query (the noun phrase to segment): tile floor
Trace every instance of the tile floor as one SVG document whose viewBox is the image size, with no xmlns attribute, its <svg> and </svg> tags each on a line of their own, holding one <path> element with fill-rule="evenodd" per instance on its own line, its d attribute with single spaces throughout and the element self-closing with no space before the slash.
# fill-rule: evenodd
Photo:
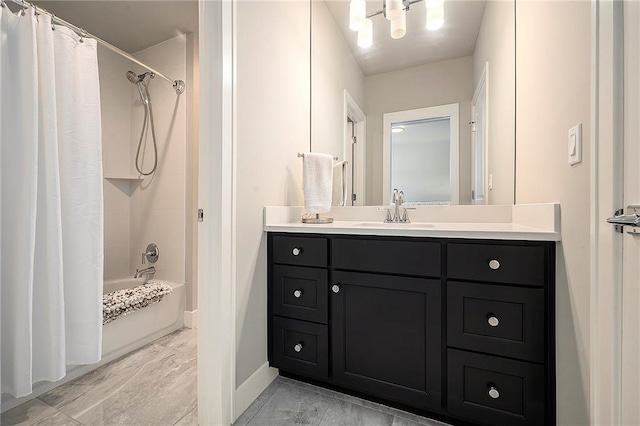
<svg viewBox="0 0 640 426">
<path fill-rule="evenodd" d="M 112 362 L 2 414 L 0 422 L 3 426 L 18 425 L 60 426 L 87 425 L 197 425 L 196 405 L 197 401 L 196 330 L 184 328 L 160 339 L 122 358 Z"/>
<path fill-rule="evenodd" d="M 22 425 L 57 426 L 100 425 L 143 426 L 174 426 L 197 425 L 196 392 L 196 330 L 185 328 L 162 338 L 120 359 L 103 366 L 77 379 L 2 414 L 0 423 L 4 426 Z M 446 426 L 441 423 L 365 400 L 279 376 L 237 420 L 234 426 L 266 426 L 299 425 L 332 426 L 340 425 L 385 426 Z"/>
<path fill-rule="evenodd" d="M 279 376 L 236 421 L 233 426 L 317 425 L 322 426 L 447 426 L 442 423 L 359 398 Z"/>
</svg>

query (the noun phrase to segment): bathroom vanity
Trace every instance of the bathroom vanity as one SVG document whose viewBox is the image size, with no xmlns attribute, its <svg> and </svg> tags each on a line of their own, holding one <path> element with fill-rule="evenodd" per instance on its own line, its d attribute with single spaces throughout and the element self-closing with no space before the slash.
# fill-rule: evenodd
<svg viewBox="0 0 640 426">
<path fill-rule="evenodd" d="M 343 222 L 325 229 L 289 225 L 264 227 L 267 231 L 269 281 L 268 294 L 269 363 L 280 371 L 417 410 L 428 416 L 432 413 L 451 422 L 461 421 L 485 425 L 555 425 L 555 237 L 541 232 L 520 233 L 497 223 L 493 232 L 467 231 L 469 238 L 450 237 L 436 225 L 403 229 L 393 228 L 392 235 L 379 235 L 388 229 Z"/>
</svg>

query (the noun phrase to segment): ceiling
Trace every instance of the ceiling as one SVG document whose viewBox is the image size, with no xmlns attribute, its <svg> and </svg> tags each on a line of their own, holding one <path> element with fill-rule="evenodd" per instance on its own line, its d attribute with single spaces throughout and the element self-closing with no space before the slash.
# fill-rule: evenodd
<svg viewBox="0 0 640 426">
<path fill-rule="evenodd" d="M 63 0 L 36 0 L 34 3 L 61 18 L 83 29 L 129 53 L 136 52 L 179 35 L 198 31 L 198 4 L 197 0 L 147 1 L 124 1 L 90 0 L 75 1 Z"/>
<path fill-rule="evenodd" d="M 389 22 L 381 15 L 373 17 L 373 45 L 369 48 L 361 48 L 357 46 L 357 33 L 349 30 L 349 0 L 328 0 L 327 5 L 343 35 L 365 75 L 370 75 L 393 71 L 413 66 L 471 55 L 473 55 L 487 0 L 446 0 L 444 4 L 445 10 L 445 25 L 437 31 L 427 31 L 426 26 L 426 16 L 424 2 L 413 4 L 407 14 L 407 33 L 402 39 L 394 40 L 389 35 Z M 383 0 L 367 0 L 367 15 L 382 9 Z"/>
</svg>

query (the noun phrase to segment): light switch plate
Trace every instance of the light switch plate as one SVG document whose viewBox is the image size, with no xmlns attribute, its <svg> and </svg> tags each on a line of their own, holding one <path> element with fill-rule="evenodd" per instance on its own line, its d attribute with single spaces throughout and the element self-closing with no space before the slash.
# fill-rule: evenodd
<svg viewBox="0 0 640 426">
<path fill-rule="evenodd" d="M 577 164 L 582 162 L 582 124 L 580 123 L 568 130 L 568 163 L 571 165 Z"/>
</svg>

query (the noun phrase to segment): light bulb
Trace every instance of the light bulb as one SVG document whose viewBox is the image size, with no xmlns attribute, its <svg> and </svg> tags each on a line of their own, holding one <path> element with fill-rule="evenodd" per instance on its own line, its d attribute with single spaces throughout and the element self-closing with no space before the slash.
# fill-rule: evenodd
<svg viewBox="0 0 640 426">
<path fill-rule="evenodd" d="M 366 15 L 366 0 L 351 0 L 350 5 L 350 29 L 354 31 L 359 31 L 363 29 L 365 25 Z"/>
<path fill-rule="evenodd" d="M 391 21 L 399 18 L 402 13 L 404 9 L 404 5 L 402 0 L 385 0 L 386 18 Z"/>
<path fill-rule="evenodd" d="M 427 9 L 432 9 L 437 8 L 443 5 L 444 1 L 445 0 L 425 0 L 425 5 Z"/>
<path fill-rule="evenodd" d="M 406 32 L 406 12 L 402 11 L 401 15 L 396 19 L 392 20 L 390 24 L 390 34 L 393 39 L 399 39 L 405 36 Z"/>
<path fill-rule="evenodd" d="M 367 18 L 365 22 L 364 28 L 358 32 L 358 38 L 357 42 L 359 47 L 363 48 L 367 48 L 372 45 L 373 37 L 373 23 L 371 19 Z"/>
<path fill-rule="evenodd" d="M 428 30 L 436 30 L 442 27 L 444 23 L 444 4 L 439 7 L 435 8 L 431 9 L 431 8 L 427 9 L 427 13 L 426 26 Z"/>
</svg>

